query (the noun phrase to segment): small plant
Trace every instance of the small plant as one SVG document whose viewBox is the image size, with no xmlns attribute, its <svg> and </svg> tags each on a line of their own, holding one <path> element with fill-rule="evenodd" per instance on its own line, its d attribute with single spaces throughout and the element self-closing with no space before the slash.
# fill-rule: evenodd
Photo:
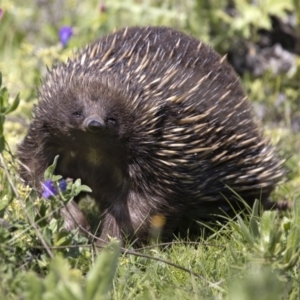
<svg viewBox="0 0 300 300">
<path fill-rule="evenodd" d="M 6 87 L 1 88 L 2 84 L 2 74 L 0 71 L 0 153 L 2 153 L 5 147 L 4 127 L 5 119 L 6 115 L 7 115 L 16 110 L 19 104 L 20 100 L 19 94 L 15 97 L 11 104 L 10 102 L 9 104 L 9 95 L 8 91 Z"/>
<path fill-rule="evenodd" d="M 239 215 L 238 218 L 239 232 L 246 244 L 252 250 L 246 254 L 263 260 L 265 264 L 270 264 L 276 269 L 284 271 L 290 270 L 298 264 L 300 257 L 300 198 L 294 200 L 293 218 L 279 218 L 277 213 L 274 211 L 265 211 L 259 219 L 258 214 L 258 202 L 255 203 L 249 222 L 248 227 Z"/>
<path fill-rule="evenodd" d="M 54 173 L 59 157 L 57 155 L 54 159 L 53 164 L 48 167 L 44 173 L 44 177 L 45 181 L 43 183 L 43 192 L 42 196 L 47 199 L 52 197 L 59 196 L 62 201 L 66 203 L 74 199 L 74 197 L 78 195 L 82 192 L 91 192 L 92 190 L 87 186 L 81 184 L 81 179 L 77 179 L 74 183 L 73 180 L 69 178 L 65 179 L 60 175 L 55 175 Z"/>
<path fill-rule="evenodd" d="M 47 168 L 44 175 L 43 190 L 42 197 L 47 200 L 42 202 L 40 206 L 39 205 L 38 211 L 34 218 L 34 222 L 38 224 L 46 241 L 53 247 L 69 246 L 86 242 L 86 239 L 82 236 L 78 234 L 78 230 L 71 232 L 66 231 L 64 225 L 64 221 L 60 213 L 60 208 L 66 205 L 82 192 L 91 192 L 91 189 L 87 185 L 82 185 L 80 178 L 74 181 L 69 178 L 65 179 L 60 175 L 55 175 L 54 171 L 58 162 L 59 156 L 56 156 L 52 165 Z M 65 253 L 73 253 L 67 248 L 58 251 Z M 28 203 L 29 207 L 32 203 Z"/>
<path fill-rule="evenodd" d="M 299 267 L 300 257 L 300 197 L 295 199 L 293 212 L 291 217 L 279 217 L 278 213 L 274 211 L 264 211 L 261 217 L 258 213 L 258 202 L 255 203 L 253 208 L 252 213 L 247 222 L 243 220 L 240 216 L 237 216 L 237 222 L 233 222 L 233 231 L 239 242 L 243 244 L 243 248 L 238 251 L 231 249 L 232 256 L 234 260 L 234 266 L 231 274 L 236 280 L 229 280 L 232 282 L 229 286 L 230 299 L 283 299 L 281 295 L 293 293 L 299 293 L 299 287 L 289 285 L 285 284 L 291 280 L 292 274 L 296 274 Z M 255 286 L 261 291 L 252 291 Z M 288 299 L 299 299 L 292 297 Z"/>
<path fill-rule="evenodd" d="M 31 271 L 25 279 L 26 283 L 25 299 L 49 299 L 80 300 L 85 299 L 87 300 L 108 299 L 108 295 L 116 272 L 120 250 L 120 243 L 116 241 L 112 241 L 98 256 L 93 267 L 86 276 L 85 285 L 82 285 L 82 281 L 83 275 L 79 269 L 71 269 L 68 261 L 59 256 L 55 257 L 50 264 L 50 269 L 48 274 L 43 280 Z"/>
</svg>

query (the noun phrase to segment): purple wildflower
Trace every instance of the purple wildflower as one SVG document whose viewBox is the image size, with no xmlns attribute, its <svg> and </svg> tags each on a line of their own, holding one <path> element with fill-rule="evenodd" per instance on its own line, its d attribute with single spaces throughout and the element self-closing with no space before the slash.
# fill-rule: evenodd
<svg viewBox="0 0 300 300">
<path fill-rule="evenodd" d="M 3 14 L 3 10 L 4 9 L 0 8 L 0 20 L 2 18 Z"/>
<path fill-rule="evenodd" d="M 61 192 L 65 192 L 67 187 L 67 183 L 65 179 L 61 179 L 59 182 L 59 187 L 61 191 Z"/>
<path fill-rule="evenodd" d="M 59 33 L 60 42 L 62 43 L 63 47 L 67 47 L 66 46 L 69 40 L 73 34 L 73 30 L 72 27 L 68 26 L 64 26 L 60 28 Z"/>
<path fill-rule="evenodd" d="M 52 180 L 47 180 L 42 184 L 43 186 L 43 191 L 42 196 L 47 199 L 52 196 L 54 196 L 58 194 L 58 192 Z"/>
</svg>

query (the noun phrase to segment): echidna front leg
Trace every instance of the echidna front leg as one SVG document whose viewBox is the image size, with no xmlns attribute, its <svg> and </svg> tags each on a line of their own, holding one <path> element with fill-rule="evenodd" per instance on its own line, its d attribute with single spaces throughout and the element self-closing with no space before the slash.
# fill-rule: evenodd
<svg viewBox="0 0 300 300">
<path fill-rule="evenodd" d="M 119 239 L 123 244 L 127 240 L 131 239 L 134 234 L 134 230 L 128 209 L 126 206 L 113 206 L 103 211 L 101 221 L 101 233 L 99 237 L 98 244 L 102 245 L 109 241 L 111 238 L 115 238 Z"/>
<path fill-rule="evenodd" d="M 101 225 L 101 233 L 99 239 L 100 246 L 111 238 L 116 238 L 123 242 L 128 242 L 132 243 L 136 246 L 145 243 L 150 239 L 157 238 L 168 238 L 172 237 L 174 230 L 177 226 L 179 221 L 180 211 L 172 210 L 172 219 L 167 209 L 167 205 L 161 206 L 164 201 L 163 199 L 156 199 L 155 196 L 143 195 L 131 191 L 128 196 L 128 198 L 113 204 L 103 211 Z M 157 207 L 153 205 L 153 202 L 157 203 Z"/>
<path fill-rule="evenodd" d="M 79 228 L 81 232 L 86 233 L 86 231 L 90 231 L 91 227 L 82 211 L 79 208 L 76 202 L 72 200 L 71 202 L 70 202 L 60 210 L 61 215 L 63 218 L 65 222 L 65 226 L 66 230 L 70 231 L 76 228 Z"/>
</svg>

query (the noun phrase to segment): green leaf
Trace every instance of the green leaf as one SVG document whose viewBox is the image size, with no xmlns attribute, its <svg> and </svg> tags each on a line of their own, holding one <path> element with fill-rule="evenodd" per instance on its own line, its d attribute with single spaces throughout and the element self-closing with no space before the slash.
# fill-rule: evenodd
<svg viewBox="0 0 300 300">
<path fill-rule="evenodd" d="M 28 212 L 32 218 L 33 218 L 35 223 L 36 223 L 41 227 L 45 227 L 49 225 L 49 221 L 47 219 L 47 212 L 48 206 L 43 202 L 42 202 L 39 208 L 38 213 L 32 207 L 26 207 L 28 211 Z"/>
<path fill-rule="evenodd" d="M 292 249 L 294 253 L 297 250 L 300 243 L 300 228 L 298 225 L 294 225 L 290 231 L 287 240 L 287 246 L 286 244 L 287 249 Z M 287 250 L 285 257 L 286 256 L 287 257 L 290 255 Z M 294 254 L 293 252 L 292 254 Z"/>
<path fill-rule="evenodd" d="M 81 180 L 79 177 L 78 180 L 77 178 L 73 184 L 72 183 L 71 190 L 71 194 L 72 196 L 76 196 L 77 194 L 76 195 L 76 190 L 81 184 Z"/>
<path fill-rule="evenodd" d="M 92 192 L 92 189 L 89 187 L 85 185 L 81 185 L 78 187 L 76 187 L 75 191 L 75 195 L 77 195 L 82 192 Z"/>
<path fill-rule="evenodd" d="M 109 291 L 113 281 L 117 267 L 118 259 L 120 252 L 120 241 L 112 241 L 101 253 L 97 258 L 93 269 L 89 271 L 86 281 L 86 291 L 84 299 L 89 300 L 105 299 Z"/>
<path fill-rule="evenodd" d="M 3 197 L 0 200 L 0 215 L 1 213 L 1 212 L 5 210 L 8 205 L 12 202 L 13 198 L 11 196 L 10 199 L 7 195 Z"/>
<path fill-rule="evenodd" d="M 3 135 L 4 128 L 5 116 L 4 115 L 0 113 L 0 137 L 4 136 Z"/>
<path fill-rule="evenodd" d="M 299 249 L 289 261 L 288 266 L 287 264 L 287 269 L 292 269 L 299 261 L 300 253 Z"/>
<path fill-rule="evenodd" d="M 268 250 L 269 254 L 274 255 L 272 256 L 279 254 L 277 253 L 281 251 L 280 243 L 282 235 L 282 231 L 277 227 L 279 226 L 275 226 L 275 228 L 270 231 L 270 241 L 268 246 Z"/>
<path fill-rule="evenodd" d="M 252 211 L 250 219 L 249 226 L 251 232 L 255 238 L 258 238 L 259 236 L 258 216 L 259 202 L 258 200 L 257 200 L 255 200 Z"/>
<path fill-rule="evenodd" d="M 249 230 L 239 215 L 237 215 L 238 221 L 240 228 L 242 236 L 252 247 L 254 244 L 254 239 Z"/>
<path fill-rule="evenodd" d="M 71 242 L 71 238 L 72 239 L 69 233 L 70 232 L 63 231 L 56 234 L 55 237 L 53 245 L 58 247 L 59 246 L 69 246 Z"/>
<path fill-rule="evenodd" d="M 52 299 L 73 300 L 78 299 L 85 299 L 83 296 L 82 290 L 79 279 L 81 278 L 72 276 L 72 269 L 71 271 L 67 260 L 66 260 L 58 256 L 53 259 L 51 263 L 50 272 L 45 281 L 47 289 L 47 294 L 51 295 Z M 45 294 L 43 299 L 48 299 L 50 298 L 45 298 Z"/>
<path fill-rule="evenodd" d="M 261 219 L 261 229 L 260 236 L 261 234 L 261 238 L 267 245 L 270 241 L 271 235 L 272 230 L 273 232 L 275 221 L 275 212 L 267 211 L 265 211 L 262 216 Z"/>
<path fill-rule="evenodd" d="M 283 217 L 283 222 L 282 220 L 283 227 L 285 232 L 287 232 L 291 229 L 292 223 L 290 219 L 286 217 Z"/>
<path fill-rule="evenodd" d="M 4 136 L 1 136 L 0 139 L 0 153 L 3 152 L 3 151 L 5 147 L 5 141 Z"/>
<path fill-rule="evenodd" d="M 9 95 L 8 91 L 6 87 L 5 87 L 0 90 L 0 112 L 4 113 L 3 112 L 5 111 L 6 107 L 8 104 Z"/>
<path fill-rule="evenodd" d="M 2 85 L 2 73 L 0 71 L 0 89 Z"/>
<path fill-rule="evenodd" d="M 56 182 L 60 180 L 61 178 L 62 180 L 62 176 L 60 175 L 52 175 L 51 180 L 52 178 L 52 181 Z"/>
<path fill-rule="evenodd" d="M 239 263 L 240 259 L 236 253 L 236 251 L 233 247 L 229 245 L 229 249 L 233 259 L 235 263 Z"/>
<path fill-rule="evenodd" d="M 85 185 L 81 185 L 81 179 L 80 178 L 76 179 L 76 180 L 72 186 L 71 195 L 73 196 L 77 196 L 79 193 L 84 192 L 92 192 L 92 191 L 89 187 Z"/>
<path fill-rule="evenodd" d="M 80 297 L 81 292 L 79 284 L 76 284 L 69 281 L 68 281 L 63 284 L 59 284 L 58 295 L 60 300 L 76 300 L 76 299 L 80 300 L 85 299 Z"/>
<path fill-rule="evenodd" d="M 81 184 L 81 179 L 79 178 L 75 180 L 74 185 L 75 187 L 79 187 Z"/>
<path fill-rule="evenodd" d="M 58 154 L 57 156 L 55 156 L 54 160 L 52 165 L 51 165 L 45 170 L 44 174 L 44 178 L 47 179 L 51 179 L 55 169 L 56 168 L 59 156 Z"/>
<path fill-rule="evenodd" d="M 20 97 L 18 93 L 14 100 L 12 104 L 9 106 L 7 108 L 4 113 L 6 115 L 12 112 L 17 109 L 18 106 L 20 102 Z"/>
<path fill-rule="evenodd" d="M 25 299 L 35 300 L 39 300 L 42 299 L 43 291 L 44 293 L 44 288 L 42 279 L 38 278 L 33 272 L 29 272 L 31 273 L 28 273 L 26 278 L 27 284 L 27 286 L 25 294 Z"/>
<path fill-rule="evenodd" d="M 294 200 L 294 207 L 293 211 L 294 219 L 294 223 L 300 226 L 300 196 L 296 196 Z"/>
</svg>

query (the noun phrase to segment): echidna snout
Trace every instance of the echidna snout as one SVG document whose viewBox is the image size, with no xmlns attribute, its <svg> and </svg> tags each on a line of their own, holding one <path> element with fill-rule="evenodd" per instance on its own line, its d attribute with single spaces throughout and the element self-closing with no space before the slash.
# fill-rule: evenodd
<svg viewBox="0 0 300 300">
<path fill-rule="evenodd" d="M 97 115 L 93 115 L 85 119 L 84 124 L 84 126 L 88 131 L 93 132 L 98 132 L 103 129 L 105 125 L 103 120 L 99 117 Z"/>
</svg>

